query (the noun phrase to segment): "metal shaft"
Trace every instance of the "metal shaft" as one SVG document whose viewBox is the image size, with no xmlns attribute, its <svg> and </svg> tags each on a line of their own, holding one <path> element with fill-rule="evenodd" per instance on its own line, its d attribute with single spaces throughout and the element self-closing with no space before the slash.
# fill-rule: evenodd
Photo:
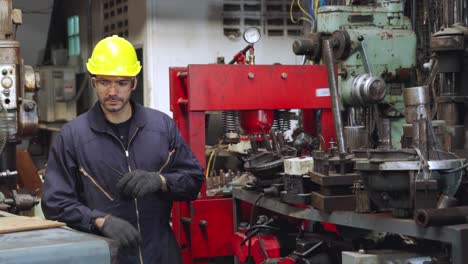
<svg viewBox="0 0 468 264">
<path fill-rule="evenodd" d="M 441 209 L 427 209 L 417 210 L 415 214 L 415 221 L 417 224 L 425 227 L 430 226 L 438 226 L 459 224 L 466 223 L 468 214 L 468 206 L 460 206 L 458 207 L 453 207 Z"/>
<path fill-rule="evenodd" d="M 342 117 L 341 114 L 341 101 L 338 92 L 338 86 L 337 75 L 335 71 L 332 41 L 331 39 L 327 39 L 323 41 L 323 50 L 322 57 L 326 65 L 332 104 L 332 110 L 334 118 L 334 124 L 335 130 L 338 146 L 338 150 L 341 158 L 344 158 L 346 154 L 346 149 L 344 137 Z"/>
</svg>

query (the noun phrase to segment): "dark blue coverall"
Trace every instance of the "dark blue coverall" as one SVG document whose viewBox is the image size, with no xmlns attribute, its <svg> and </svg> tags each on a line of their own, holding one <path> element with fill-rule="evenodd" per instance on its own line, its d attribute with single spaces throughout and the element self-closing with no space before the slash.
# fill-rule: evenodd
<svg viewBox="0 0 468 264">
<path fill-rule="evenodd" d="M 110 127 L 98 102 L 91 110 L 65 125 L 53 142 L 50 152 L 43 189 L 42 206 L 46 218 L 65 222 L 68 226 L 82 231 L 99 234 L 94 225 L 94 219 L 109 214 L 124 219 L 137 228 L 139 223 L 142 242 L 141 250 L 145 264 L 154 263 L 182 263 L 175 238 L 169 223 L 172 205 L 172 201 L 187 201 L 196 199 L 204 180 L 203 170 L 176 127 L 172 119 L 162 112 L 142 106 L 132 102 L 133 112 L 129 132 L 128 145 L 124 146 Z M 137 169 L 153 172 L 159 171 L 164 167 L 160 174 L 166 178 L 168 190 L 150 194 L 138 199 L 125 197 L 118 192 L 116 185 L 121 174 Z M 118 263 L 140 263 L 138 253 L 120 253 Z"/>
</svg>

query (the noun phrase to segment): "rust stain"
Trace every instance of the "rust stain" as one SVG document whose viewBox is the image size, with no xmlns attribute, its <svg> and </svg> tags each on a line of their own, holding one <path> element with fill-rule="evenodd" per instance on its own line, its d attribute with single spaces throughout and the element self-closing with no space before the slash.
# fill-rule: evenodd
<svg viewBox="0 0 468 264">
<path fill-rule="evenodd" d="M 387 40 L 389 39 L 393 39 L 394 35 L 393 37 L 393 33 L 384 31 L 382 35 L 381 34 L 381 38 L 382 40 L 387 39 Z"/>
</svg>

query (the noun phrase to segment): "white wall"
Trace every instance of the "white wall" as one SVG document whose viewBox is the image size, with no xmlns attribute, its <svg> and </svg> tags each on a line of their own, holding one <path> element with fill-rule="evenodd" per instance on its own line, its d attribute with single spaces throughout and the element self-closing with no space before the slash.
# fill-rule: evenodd
<svg viewBox="0 0 468 264">
<path fill-rule="evenodd" d="M 21 45 L 21 54 L 26 65 L 36 65 L 39 51 L 45 48 L 47 36 L 52 10 L 53 0 L 13 0 L 13 8 L 20 9 L 23 11 L 23 25 L 19 26 L 17 32 L 17 39 Z"/>
<path fill-rule="evenodd" d="M 146 105 L 160 110 L 169 114 L 169 66 L 185 66 L 189 64 L 195 64 L 216 63 L 216 57 L 224 56 L 227 63 L 232 56 L 247 44 L 241 38 L 234 40 L 229 39 L 223 35 L 222 18 L 222 0 L 147 0 L 147 30 L 145 48 L 145 67 Z M 262 36 L 261 40 L 256 45 L 256 64 L 271 64 L 277 62 L 284 64 L 299 64 L 301 59 L 292 53 L 292 43 L 294 39 L 286 37 L 269 37 Z"/>
</svg>

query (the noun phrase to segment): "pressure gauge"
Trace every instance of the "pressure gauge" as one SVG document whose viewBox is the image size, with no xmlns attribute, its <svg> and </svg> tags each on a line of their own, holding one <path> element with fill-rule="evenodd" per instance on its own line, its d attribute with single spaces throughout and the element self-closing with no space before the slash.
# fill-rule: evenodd
<svg viewBox="0 0 468 264">
<path fill-rule="evenodd" d="M 1 85 L 6 89 L 10 89 L 8 88 L 12 87 L 13 81 L 10 77 L 6 76 L 7 77 L 3 77 L 1 80 Z"/>
<path fill-rule="evenodd" d="M 251 44 L 253 44 L 259 41 L 260 37 L 260 31 L 258 28 L 254 27 L 250 27 L 245 30 L 243 34 L 243 37 L 245 41 Z"/>
</svg>

